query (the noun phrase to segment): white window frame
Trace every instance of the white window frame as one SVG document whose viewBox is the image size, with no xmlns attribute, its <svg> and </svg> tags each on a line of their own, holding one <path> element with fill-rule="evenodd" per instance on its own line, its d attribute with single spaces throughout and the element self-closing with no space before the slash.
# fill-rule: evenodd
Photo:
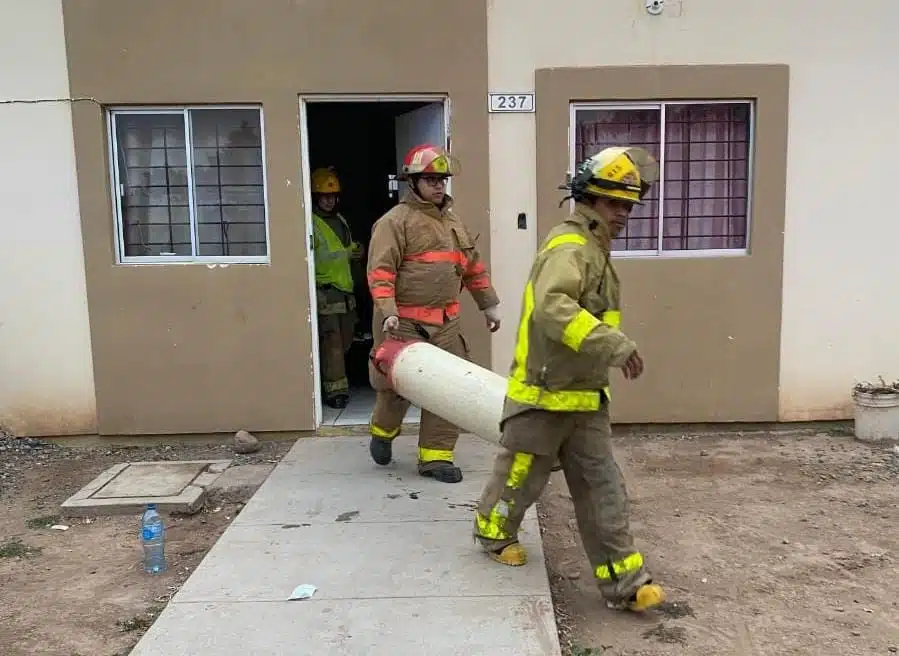
<svg viewBox="0 0 899 656">
<path fill-rule="evenodd" d="M 627 251 L 613 250 L 611 255 L 616 258 L 634 259 L 657 258 L 686 258 L 739 257 L 749 255 L 751 250 L 752 216 L 754 195 L 753 183 L 754 173 L 756 122 L 756 110 L 754 98 L 733 98 L 731 99 L 698 99 L 630 102 L 570 102 L 569 131 L 569 165 L 572 172 L 576 169 L 576 144 L 577 112 L 596 110 L 657 110 L 660 114 L 660 156 L 659 160 L 660 174 L 658 204 L 658 248 L 651 250 L 631 250 Z M 732 249 L 663 250 L 665 138 L 666 109 L 667 105 L 711 105 L 713 104 L 745 104 L 749 106 L 749 118 L 746 227 L 746 248 Z M 570 201 L 572 209 L 574 203 Z"/>
<path fill-rule="evenodd" d="M 266 139 L 263 107 L 259 104 L 196 104 L 194 105 L 123 107 L 113 106 L 106 108 L 106 117 L 110 167 L 110 186 L 114 217 L 114 230 L 116 261 L 117 265 L 148 264 L 271 264 L 271 246 Z M 116 128 L 116 116 L 121 115 L 181 115 L 184 121 L 188 196 L 192 251 L 197 251 L 198 227 L 194 194 L 193 147 L 190 114 L 191 110 L 256 110 L 259 116 L 262 168 L 264 225 L 266 245 L 266 256 L 225 256 L 175 255 L 125 256 L 125 248 L 122 203 L 123 191 L 120 182 Z"/>
</svg>

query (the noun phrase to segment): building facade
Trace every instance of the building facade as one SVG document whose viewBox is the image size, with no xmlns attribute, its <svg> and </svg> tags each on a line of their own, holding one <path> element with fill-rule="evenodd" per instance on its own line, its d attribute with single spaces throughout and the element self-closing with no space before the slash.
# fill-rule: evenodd
<svg viewBox="0 0 899 656">
<path fill-rule="evenodd" d="M 899 228 L 886 193 L 890 168 L 878 161 L 899 146 L 889 108 L 899 100 L 891 66 L 899 50 L 888 28 L 899 16 L 893 2 L 819 6 L 812 20 L 798 3 L 667 0 L 657 16 L 640 0 L 597 4 L 575 0 L 562 12 L 540 0 L 346 2 L 59 0 L 25 3 L 2 0 L 4 67 L 0 80 L 0 129 L 3 133 L 3 282 L 0 300 L 0 423 L 23 435 L 124 435 L 311 430 L 321 421 L 309 237 L 308 174 L 325 145 L 346 142 L 344 156 L 392 166 L 403 139 L 440 133 L 464 166 L 451 191 L 490 265 L 503 308 L 504 328 L 491 339 L 470 299 L 463 299 L 463 322 L 475 361 L 505 373 L 509 365 L 524 280 L 537 243 L 566 211 L 557 187 L 577 159 L 618 141 L 642 144 L 662 158 L 663 179 L 615 247 L 624 290 L 623 328 L 640 343 L 648 369 L 633 385 L 616 380 L 616 422 L 733 422 L 838 419 L 851 416 L 849 390 L 857 380 L 899 377 L 899 352 L 894 343 L 899 306 L 890 299 Z M 533 112 L 490 112 L 491 92 L 534 101 Z M 329 103 L 369 103 L 368 118 L 339 126 L 339 112 Z M 373 154 L 381 114 L 391 102 L 391 140 L 384 153 Z"/>
</svg>

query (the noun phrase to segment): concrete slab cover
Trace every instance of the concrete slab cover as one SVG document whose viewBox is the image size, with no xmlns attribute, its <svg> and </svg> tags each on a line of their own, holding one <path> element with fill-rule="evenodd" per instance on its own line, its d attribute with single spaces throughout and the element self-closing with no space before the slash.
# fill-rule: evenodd
<svg viewBox="0 0 899 656">
<path fill-rule="evenodd" d="M 162 512 L 194 512 L 203 506 L 207 488 L 230 466 L 231 460 L 203 460 L 199 461 L 171 461 L 124 463 L 110 467 L 64 502 L 61 507 L 63 513 L 69 516 L 93 516 L 103 514 L 126 514 L 139 513 L 148 503 L 155 503 Z"/>
<path fill-rule="evenodd" d="M 109 482 L 92 495 L 93 498 L 119 498 L 157 496 L 178 496 L 206 468 L 207 462 L 139 462 L 130 464 Z"/>
</svg>

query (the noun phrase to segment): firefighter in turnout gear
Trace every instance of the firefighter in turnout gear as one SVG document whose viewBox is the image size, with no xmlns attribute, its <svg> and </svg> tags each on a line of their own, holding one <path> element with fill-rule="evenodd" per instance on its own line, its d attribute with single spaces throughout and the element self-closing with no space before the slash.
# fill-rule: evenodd
<svg viewBox="0 0 899 656">
<path fill-rule="evenodd" d="M 313 207 L 313 249 L 315 261 L 318 325 L 319 331 L 322 388 L 324 402 L 334 408 L 345 408 L 349 398 L 349 386 L 346 372 L 345 357 L 353 342 L 356 319 L 356 307 L 351 262 L 362 258 L 362 247 L 352 240 L 352 235 L 346 219 L 336 210 L 341 189 L 339 180 L 335 172 L 328 168 L 318 168 L 311 174 L 311 188 Z"/>
<path fill-rule="evenodd" d="M 453 200 L 446 192 L 447 179 L 458 171 L 458 162 L 442 149 L 426 144 L 411 149 L 406 156 L 398 179 L 409 181 L 409 190 L 399 203 L 376 222 L 372 229 L 367 268 L 369 285 L 374 304 L 373 322 L 374 354 L 385 339 L 425 340 L 459 357 L 469 358 L 469 350 L 459 327 L 459 295 L 464 286 L 469 291 L 480 310 L 484 312 L 488 329 L 494 333 L 500 326 L 499 300 L 471 234 L 452 210 Z M 462 472 L 454 463 L 454 450 L 459 434 L 457 427 L 429 412 L 422 411 L 418 448 L 419 474 L 452 484 L 462 480 Z M 378 465 L 388 465 L 392 458 L 392 441 L 399 433 L 409 402 L 392 391 L 389 382 L 370 360 L 370 381 L 378 393 L 370 424 L 370 454 Z"/>
<path fill-rule="evenodd" d="M 600 590 L 610 607 L 641 612 L 664 601 L 663 589 L 654 583 L 629 529 L 629 503 L 625 485 L 611 448 L 609 368 L 621 368 L 626 379 L 639 378 L 644 366 L 635 344 L 620 329 L 619 280 L 610 258 L 610 242 L 624 226 L 631 211 L 658 178 L 658 164 L 643 148 L 610 147 L 584 161 L 565 186 L 575 203 L 574 211 L 550 232 L 538 250 L 524 291 L 523 305 L 501 423 L 503 449 L 496 457 L 493 472 L 483 491 L 475 517 L 474 536 L 493 559 L 505 565 L 523 565 L 527 556 L 516 537 L 525 511 L 540 497 L 558 457 L 570 490 L 581 538 Z"/>
</svg>

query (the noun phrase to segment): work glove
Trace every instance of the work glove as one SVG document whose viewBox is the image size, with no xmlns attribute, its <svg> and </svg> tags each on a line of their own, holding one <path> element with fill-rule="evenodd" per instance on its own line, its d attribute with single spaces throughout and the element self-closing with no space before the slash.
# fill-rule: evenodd
<svg viewBox="0 0 899 656">
<path fill-rule="evenodd" d="M 492 333 L 499 330 L 501 323 L 501 318 L 499 310 L 499 305 L 497 304 L 484 310 L 484 314 L 488 330 Z"/>
<path fill-rule="evenodd" d="M 395 330 L 399 327 L 399 317 L 391 315 L 387 317 L 384 321 L 382 327 L 382 332 L 389 332 Z"/>
<path fill-rule="evenodd" d="M 634 380 L 638 378 L 642 375 L 644 368 L 644 363 L 641 357 L 635 349 L 630 355 L 625 363 L 621 368 L 626 379 L 630 380 Z"/>
</svg>

